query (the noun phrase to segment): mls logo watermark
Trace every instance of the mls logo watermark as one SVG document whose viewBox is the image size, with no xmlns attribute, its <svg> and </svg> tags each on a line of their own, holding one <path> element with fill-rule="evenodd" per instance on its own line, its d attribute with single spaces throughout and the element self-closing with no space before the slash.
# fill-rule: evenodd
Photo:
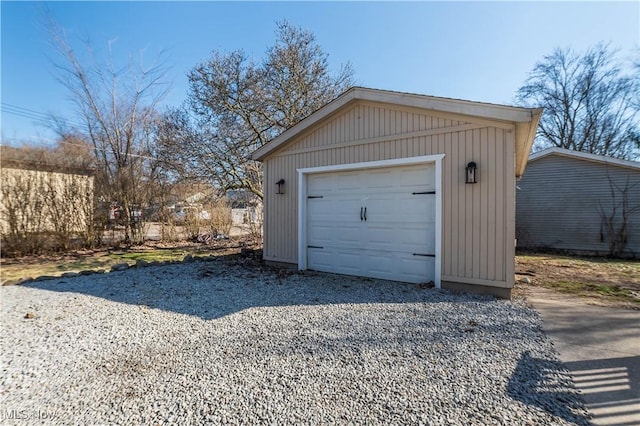
<svg viewBox="0 0 640 426">
<path fill-rule="evenodd" d="M 25 410 L 9 409 L 5 409 L 0 412 L 0 420 L 46 420 L 55 418 L 57 416 L 55 412 L 51 411 L 37 409 Z"/>
</svg>

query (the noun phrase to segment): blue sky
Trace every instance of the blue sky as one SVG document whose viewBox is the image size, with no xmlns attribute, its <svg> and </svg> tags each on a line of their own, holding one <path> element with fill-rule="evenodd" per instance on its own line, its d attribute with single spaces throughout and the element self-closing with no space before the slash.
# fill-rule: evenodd
<svg viewBox="0 0 640 426">
<path fill-rule="evenodd" d="M 626 56 L 636 55 L 640 46 L 640 2 L 331 2 L 46 2 L 2 2 L 1 7 L 1 133 L 3 143 L 44 142 L 56 137 L 51 131 L 28 118 L 6 112 L 16 107 L 43 114 L 54 113 L 69 121 L 76 120 L 67 92 L 54 78 L 47 32 L 43 23 L 46 9 L 60 26 L 65 28 L 74 47 L 82 52 L 84 39 L 98 52 L 104 52 L 111 40 L 115 59 L 124 64 L 128 56 L 143 53 L 145 61 L 154 61 L 162 50 L 172 67 L 167 76 L 172 88 L 163 103 L 178 106 L 187 96 L 187 71 L 208 58 L 213 50 L 227 52 L 241 48 L 258 62 L 275 39 L 275 22 L 282 19 L 313 32 L 335 68 L 346 62 L 352 63 L 357 84 L 369 87 L 513 105 L 515 93 L 537 61 L 557 47 L 569 47 L 582 51 L 600 41 L 609 42 Z"/>
</svg>

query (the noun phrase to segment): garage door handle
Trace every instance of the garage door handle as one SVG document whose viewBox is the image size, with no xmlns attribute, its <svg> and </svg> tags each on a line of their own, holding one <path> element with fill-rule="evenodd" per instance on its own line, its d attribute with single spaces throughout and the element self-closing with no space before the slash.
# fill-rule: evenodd
<svg viewBox="0 0 640 426">
<path fill-rule="evenodd" d="M 368 208 L 364 207 L 364 221 L 367 221 L 367 209 Z"/>
<path fill-rule="evenodd" d="M 363 207 L 361 207 L 360 212 L 360 220 L 362 221 L 364 220 L 363 211 Z"/>
</svg>

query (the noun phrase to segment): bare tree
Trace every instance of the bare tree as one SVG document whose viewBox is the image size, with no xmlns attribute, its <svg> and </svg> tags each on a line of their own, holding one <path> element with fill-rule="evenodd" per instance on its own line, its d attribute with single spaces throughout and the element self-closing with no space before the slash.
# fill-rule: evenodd
<svg viewBox="0 0 640 426">
<path fill-rule="evenodd" d="M 640 180 L 631 180 L 628 176 L 625 181 L 615 180 L 609 174 L 608 178 L 611 198 L 609 203 L 599 203 L 599 208 L 602 226 L 601 239 L 609 242 L 609 255 L 613 257 L 619 257 L 623 255 L 627 244 L 630 230 L 630 225 L 633 217 L 640 213 Z"/>
<path fill-rule="evenodd" d="M 145 204 L 149 195 L 149 186 L 153 181 L 157 163 L 151 155 L 155 138 L 152 132 L 157 104 L 166 93 L 167 86 L 163 80 L 166 69 L 161 65 L 145 66 L 141 58 L 138 63 L 132 61 L 124 67 L 116 66 L 109 43 L 109 61 L 103 64 L 94 57 L 90 61 L 82 62 L 68 41 L 64 31 L 52 24 L 51 29 L 53 43 L 59 55 L 59 60 L 56 64 L 58 80 L 67 88 L 81 118 L 82 126 L 75 128 L 61 126 L 58 130 L 62 136 L 79 135 L 91 142 L 97 170 L 97 178 L 102 184 L 97 186 L 104 192 L 100 195 L 107 201 L 118 203 L 123 209 L 126 241 L 141 239 L 141 228 L 136 225 L 134 213 Z"/>
<path fill-rule="evenodd" d="M 522 87 L 517 91 L 517 100 L 525 104 L 545 107 L 538 129 L 537 147 L 555 146 L 578 151 L 629 159 L 635 155 L 640 132 L 640 123 L 638 103 L 639 78 L 636 74 L 624 75 L 623 64 L 616 59 L 617 52 L 609 49 L 608 45 L 599 44 L 583 53 L 577 53 L 569 49 L 556 49 L 537 63 Z"/>
<path fill-rule="evenodd" d="M 164 155 L 180 166 L 176 169 L 182 177 L 206 179 L 216 184 L 222 190 L 245 189 L 262 199 L 261 165 L 249 159 L 251 153 L 337 96 L 352 85 L 352 71 L 350 65 L 342 66 L 336 74 L 329 70 L 328 55 L 321 49 L 312 33 L 292 26 L 286 22 L 278 22 L 275 44 L 267 50 L 265 59 L 257 65 L 241 51 L 226 53 L 214 52 L 209 60 L 195 67 L 189 74 L 190 89 L 187 106 L 167 113 L 161 123 L 159 131 L 159 145 L 163 147 Z"/>
</svg>

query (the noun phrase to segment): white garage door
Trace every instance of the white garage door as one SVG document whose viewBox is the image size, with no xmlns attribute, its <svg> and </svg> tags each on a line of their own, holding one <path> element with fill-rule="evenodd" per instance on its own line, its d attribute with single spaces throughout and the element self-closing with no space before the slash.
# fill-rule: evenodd
<svg viewBox="0 0 640 426">
<path fill-rule="evenodd" d="M 435 204 L 435 164 L 417 165 L 317 174 L 310 174 L 307 179 L 307 265 L 308 269 L 416 283 L 434 281 L 435 273 L 435 233 L 436 225 Z"/>
</svg>

